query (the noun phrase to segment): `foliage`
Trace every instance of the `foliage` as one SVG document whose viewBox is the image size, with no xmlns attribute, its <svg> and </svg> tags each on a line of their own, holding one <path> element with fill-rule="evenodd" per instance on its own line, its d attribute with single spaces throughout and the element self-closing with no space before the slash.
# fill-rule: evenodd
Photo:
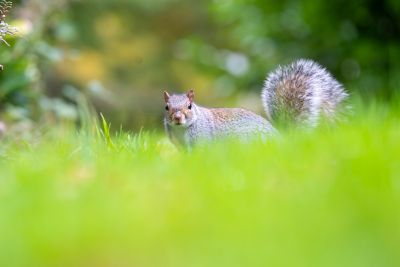
<svg viewBox="0 0 400 267">
<path fill-rule="evenodd" d="M 175 0 L 153 1 L 136 0 L 124 1 L 35 1 L 31 4 L 21 4 L 22 13 L 35 14 L 24 19 L 32 25 L 32 32 L 13 49 L 20 51 L 2 53 L 11 69 L 0 77 L 3 106 L 10 103 L 25 107 L 30 103 L 44 103 L 41 99 L 45 95 L 46 110 L 55 110 L 56 114 L 72 113 L 56 110 L 66 105 L 58 105 L 60 98 L 67 104 L 73 103 L 65 94 L 65 88 L 76 87 L 89 97 L 98 110 L 107 115 L 115 126 L 122 124 L 136 127 L 160 125 L 160 91 L 167 89 L 178 92 L 195 87 L 199 102 L 211 106 L 232 106 L 237 105 L 261 111 L 259 101 L 251 92 L 258 95 L 263 79 L 268 71 L 295 58 L 306 57 L 313 58 L 326 66 L 349 90 L 367 97 L 382 97 L 390 101 L 398 89 L 400 73 L 399 56 L 399 6 L 396 1 L 367 1 L 350 3 L 341 1 L 328 2 L 320 0 L 296 1 L 242 1 L 238 0 L 202 1 L 181 1 Z"/>
<path fill-rule="evenodd" d="M 18 28 L 18 38 L 11 36 L 7 36 L 7 42 L 11 43 L 11 48 L 0 51 L 2 62 L 6 67 L 4 71 L 0 73 L 0 109 L 1 115 L 0 119 L 10 123 L 14 123 L 21 122 L 26 125 L 32 120 L 39 121 L 51 121 L 51 117 L 59 118 L 60 117 L 70 119 L 72 109 L 72 117 L 76 113 L 75 108 L 67 102 L 60 100 L 66 96 L 59 96 L 59 98 L 48 98 L 51 94 L 46 79 L 47 75 L 47 70 L 54 67 L 55 62 L 60 59 L 60 50 L 52 44 L 52 34 L 48 33 L 57 14 L 63 5 L 63 1 L 39 0 L 34 0 L 21 3 L 14 8 L 14 13 L 18 14 L 18 18 L 10 22 Z M 15 27 L 7 26 L 9 31 Z"/>
<path fill-rule="evenodd" d="M 400 262 L 398 251 L 400 236 L 398 209 L 400 202 L 400 171 L 399 110 L 382 105 L 376 105 L 367 109 L 357 108 L 355 117 L 349 123 L 333 129 L 322 128 L 313 133 L 285 132 L 280 138 L 267 143 L 253 142 L 242 144 L 233 140 L 195 149 L 191 154 L 179 152 L 157 135 L 148 133 L 132 134 L 121 132 L 111 137 L 113 146 L 109 145 L 109 135 L 76 134 L 65 129 L 54 130 L 34 142 L 8 141 L 1 147 L 0 172 L 0 266 L 275 266 L 398 266 Z M 109 125 L 104 119 L 104 130 L 108 131 Z"/>
<path fill-rule="evenodd" d="M 360 93 L 364 96 L 382 97 L 388 100 L 392 98 L 395 92 L 399 90 L 400 65 L 397 59 L 400 55 L 399 43 L 400 27 L 400 6 L 397 1 L 341 1 L 308 0 L 304 1 L 285 0 L 281 1 L 269 1 L 259 0 L 249 1 L 234 0 L 230 1 L 214 1 L 212 8 L 212 13 L 219 25 L 226 25 L 219 28 L 217 35 L 222 35 L 224 40 L 228 40 L 232 50 L 239 51 L 250 58 L 251 64 L 249 78 L 258 82 L 265 74 L 263 67 L 267 64 L 268 68 L 272 68 L 276 65 L 285 63 L 299 57 L 307 57 L 316 59 L 334 73 L 351 91 Z"/>
<path fill-rule="evenodd" d="M 297 1 L 293 0 L 273 1 L 256 0 L 246 1 L 239 0 L 197 1 L 166 0 L 160 1 L 136 0 L 104 1 L 33 0 L 16 2 L 15 22 L 27 26 L 21 39 L 7 41 L 15 43 L 11 49 L 0 50 L 0 55 L 9 70 L 0 74 L 0 108 L 3 112 L 2 120 L 20 116 L 46 121 L 50 112 L 55 121 L 66 119 L 72 121 L 78 120 L 75 101 L 68 97 L 69 88 L 74 87 L 90 99 L 90 103 L 109 118 L 115 128 L 122 124 L 133 129 L 161 127 L 162 90 L 181 91 L 194 87 L 198 103 L 209 106 L 241 106 L 261 113 L 261 106 L 258 96 L 262 82 L 267 72 L 296 58 L 313 58 L 328 68 L 345 86 L 353 94 L 362 95 L 364 99 L 382 98 L 390 102 L 399 90 L 400 78 L 399 20 L 400 8 L 398 1 L 341 1 L 328 2 L 321 0 Z"/>
</svg>

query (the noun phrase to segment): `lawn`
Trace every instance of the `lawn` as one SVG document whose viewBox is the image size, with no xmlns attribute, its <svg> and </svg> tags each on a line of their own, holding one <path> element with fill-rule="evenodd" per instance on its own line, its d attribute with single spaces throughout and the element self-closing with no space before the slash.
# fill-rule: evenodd
<svg viewBox="0 0 400 267">
<path fill-rule="evenodd" d="M 367 108 L 357 108 L 346 121 L 335 127 L 323 127 L 312 132 L 283 132 L 281 136 L 267 142 L 254 141 L 244 144 L 232 140 L 195 148 L 191 153 L 176 150 L 161 133 L 133 133 L 121 132 L 109 135 L 103 128 L 102 135 L 56 129 L 42 134 L 34 143 L 20 140 L 3 140 L 0 150 L 0 266 L 230 266 L 361 266 L 400 266 L 400 109 L 379 105 L 371 105 Z"/>
</svg>

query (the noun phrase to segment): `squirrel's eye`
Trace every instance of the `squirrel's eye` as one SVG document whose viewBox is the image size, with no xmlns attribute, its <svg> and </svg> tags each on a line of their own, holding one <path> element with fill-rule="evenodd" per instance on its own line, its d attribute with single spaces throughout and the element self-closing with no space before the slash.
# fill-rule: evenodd
<svg viewBox="0 0 400 267">
<path fill-rule="evenodd" d="M 169 105 L 165 106 L 165 110 L 169 111 L 167 110 L 169 110 L 169 106 L 167 106 Z"/>
<path fill-rule="evenodd" d="M 192 109 L 192 104 L 189 104 L 188 109 Z"/>
</svg>

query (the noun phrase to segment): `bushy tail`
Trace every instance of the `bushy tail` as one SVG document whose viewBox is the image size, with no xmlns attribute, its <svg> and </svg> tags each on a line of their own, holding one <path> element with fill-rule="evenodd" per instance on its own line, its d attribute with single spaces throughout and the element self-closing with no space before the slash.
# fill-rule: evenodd
<svg viewBox="0 0 400 267">
<path fill-rule="evenodd" d="M 315 127 L 322 116 L 329 119 L 334 119 L 336 111 L 339 105 L 348 95 L 345 91 L 343 86 L 324 68 L 318 64 L 310 60 L 300 59 L 287 66 L 279 67 L 268 75 L 265 81 L 262 93 L 262 100 L 268 119 L 273 122 L 286 124 L 294 124 L 303 127 Z"/>
</svg>

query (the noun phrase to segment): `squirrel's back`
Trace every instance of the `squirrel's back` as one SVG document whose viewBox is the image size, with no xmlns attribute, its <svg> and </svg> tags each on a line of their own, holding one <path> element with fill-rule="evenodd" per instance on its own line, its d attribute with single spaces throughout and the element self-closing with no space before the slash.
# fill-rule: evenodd
<svg viewBox="0 0 400 267">
<path fill-rule="evenodd" d="M 293 124 L 309 127 L 313 127 L 317 125 L 320 118 L 324 117 L 329 119 L 333 119 L 338 106 L 348 95 L 344 90 L 343 86 L 324 68 L 313 61 L 301 59 L 283 67 L 279 66 L 276 70 L 270 73 L 266 78 L 262 92 L 262 99 L 267 117 L 271 122 L 277 122 L 287 124 Z"/>
<path fill-rule="evenodd" d="M 209 109 L 217 136 L 223 137 L 226 136 L 241 137 L 246 138 L 260 134 L 271 134 L 275 133 L 275 129 L 272 126 L 267 120 L 260 116 L 248 110 L 240 108 L 212 108 Z"/>
</svg>

